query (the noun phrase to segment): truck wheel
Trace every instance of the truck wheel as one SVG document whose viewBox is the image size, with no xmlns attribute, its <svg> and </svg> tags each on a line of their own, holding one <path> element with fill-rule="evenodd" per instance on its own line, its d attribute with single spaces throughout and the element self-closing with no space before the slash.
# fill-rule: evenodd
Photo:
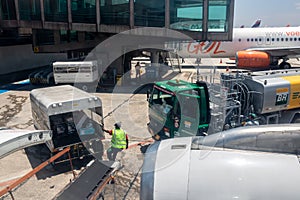
<svg viewBox="0 0 300 200">
<path fill-rule="evenodd" d="M 290 64 L 286 62 L 283 62 L 279 65 L 280 69 L 290 69 L 291 67 L 291 65 Z"/>
<path fill-rule="evenodd" d="M 299 114 L 295 116 L 292 122 L 293 123 L 300 123 L 300 115 Z"/>
<path fill-rule="evenodd" d="M 51 86 L 55 85 L 55 82 L 53 77 L 52 76 L 49 80 L 49 85 Z"/>
</svg>

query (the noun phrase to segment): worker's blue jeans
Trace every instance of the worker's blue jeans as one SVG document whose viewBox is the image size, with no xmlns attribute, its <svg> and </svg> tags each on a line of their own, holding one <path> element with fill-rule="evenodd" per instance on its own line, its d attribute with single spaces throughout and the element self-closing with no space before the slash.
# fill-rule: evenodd
<svg viewBox="0 0 300 200">
<path fill-rule="evenodd" d="M 107 156 L 110 161 L 115 161 L 116 157 L 119 152 L 123 150 L 124 149 L 121 149 L 117 148 L 111 147 L 107 150 Z"/>
</svg>

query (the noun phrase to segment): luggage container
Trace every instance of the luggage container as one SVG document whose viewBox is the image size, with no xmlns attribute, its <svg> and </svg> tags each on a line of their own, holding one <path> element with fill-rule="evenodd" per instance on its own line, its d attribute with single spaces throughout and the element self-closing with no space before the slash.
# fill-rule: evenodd
<svg viewBox="0 0 300 200">
<path fill-rule="evenodd" d="M 70 146 L 71 148 L 71 158 L 77 158 L 92 154 L 96 154 L 102 157 L 103 147 L 101 140 L 105 138 L 102 130 L 103 124 L 103 118 L 102 103 L 100 99 L 94 95 L 69 85 L 64 85 L 60 86 L 56 86 L 31 90 L 30 94 L 33 122 L 36 129 L 41 130 L 52 130 L 53 135 L 51 140 L 46 142 L 46 144 L 52 155 L 61 150 L 65 147 Z"/>
</svg>

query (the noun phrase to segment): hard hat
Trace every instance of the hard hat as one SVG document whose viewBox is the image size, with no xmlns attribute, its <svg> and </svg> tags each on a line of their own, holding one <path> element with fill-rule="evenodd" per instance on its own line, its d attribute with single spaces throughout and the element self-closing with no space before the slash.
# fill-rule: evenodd
<svg viewBox="0 0 300 200">
<path fill-rule="evenodd" d="M 251 113 L 248 115 L 254 118 L 258 117 L 255 115 L 257 114 L 252 113 Z"/>
<path fill-rule="evenodd" d="M 121 122 L 117 122 L 113 125 L 117 128 L 120 128 L 121 126 Z"/>
</svg>

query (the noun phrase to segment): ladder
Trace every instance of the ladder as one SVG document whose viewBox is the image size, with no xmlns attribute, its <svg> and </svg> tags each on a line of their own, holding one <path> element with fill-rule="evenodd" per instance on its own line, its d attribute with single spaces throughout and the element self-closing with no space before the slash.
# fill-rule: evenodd
<svg viewBox="0 0 300 200">
<path fill-rule="evenodd" d="M 213 81 L 209 84 L 209 90 L 211 107 L 211 120 L 209 129 L 208 134 L 212 134 L 229 128 L 233 128 L 241 124 L 241 104 L 238 98 L 239 96 L 239 91 L 234 87 L 241 79 L 240 77 L 229 73 L 223 73 L 215 72 L 217 73 L 212 73 L 213 77 L 209 80 Z"/>
</svg>

